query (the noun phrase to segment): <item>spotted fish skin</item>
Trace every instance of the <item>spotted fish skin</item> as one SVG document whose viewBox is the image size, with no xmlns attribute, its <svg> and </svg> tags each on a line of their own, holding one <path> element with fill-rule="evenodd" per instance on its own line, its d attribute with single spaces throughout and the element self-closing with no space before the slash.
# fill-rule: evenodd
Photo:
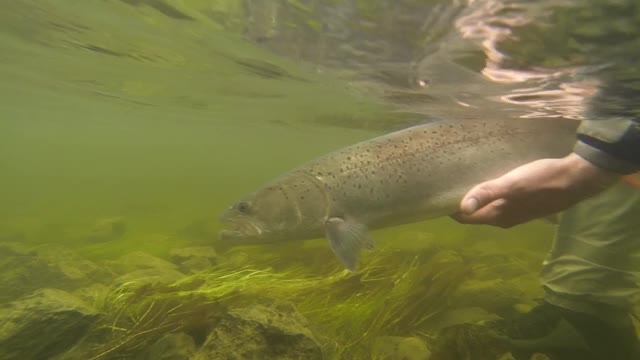
<svg viewBox="0 0 640 360">
<path fill-rule="evenodd" d="M 520 165 L 541 158 L 563 157 L 571 151 L 578 122 L 570 120 L 564 121 L 542 119 L 536 120 L 453 122 L 444 122 L 413 127 L 350 146 L 327 155 L 291 172 L 285 176 L 311 179 L 324 189 L 327 198 L 325 217 L 346 215 L 374 228 L 417 221 L 423 219 L 451 214 L 457 209 L 460 199 L 475 184 L 498 176 Z M 299 200 L 304 201 L 302 192 Z"/>
<path fill-rule="evenodd" d="M 341 239 L 335 245 L 328 234 L 345 235 L 348 239 L 359 231 L 347 224 L 364 225 L 369 228 L 378 228 L 414 222 L 447 215 L 455 212 L 463 195 L 476 184 L 497 177 L 518 166 L 537 159 L 563 157 L 571 152 L 579 122 L 565 119 L 517 119 L 507 120 L 444 121 L 417 126 L 395 132 L 352 145 L 328 154 L 284 174 L 227 209 L 222 217 L 223 221 L 244 225 L 239 230 L 225 233 L 231 238 L 248 237 L 279 240 L 316 238 L 326 235 L 338 251 L 353 251 Z M 357 247 L 368 247 L 368 240 L 362 235 L 351 240 L 358 242 Z M 242 212 L 238 209 L 241 204 L 246 204 L 249 210 Z M 328 224 L 341 226 L 335 229 L 327 229 Z"/>
</svg>

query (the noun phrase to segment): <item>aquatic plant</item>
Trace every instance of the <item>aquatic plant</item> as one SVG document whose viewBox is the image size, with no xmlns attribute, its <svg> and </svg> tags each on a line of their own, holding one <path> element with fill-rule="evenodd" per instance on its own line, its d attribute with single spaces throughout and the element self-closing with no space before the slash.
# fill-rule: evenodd
<svg viewBox="0 0 640 360">
<path fill-rule="evenodd" d="M 429 320 L 448 306 L 448 297 L 463 279 L 466 272 L 466 265 L 454 252 L 435 253 L 427 250 L 411 256 L 397 252 L 381 251 L 370 258 L 366 267 L 356 274 L 336 270 L 332 262 L 322 275 L 310 276 L 306 267 L 292 265 L 285 270 L 275 271 L 271 268 L 235 267 L 228 265 L 220 265 L 209 271 L 190 276 L 172 285 L 144 284 L 134 281 L 125 283 L 114 288 L 103 298 L 100 311 L 106 314 L 94 331 L 95 335 L 102 334 L 101 345 L 94 348 L 89 358 L 93 360 L 133 356 L 144 350 L 164 334 L 180 331 L 190 334 L 200 344 L 229 309 L 237 306 L 276 299 L 289 302 L 313 324 L 312 328 L 329 357 L 366 358 L 374 340 L 384 335 L 423 336 L 428 332 Z M 266 256 L 264 261 L 274 260 Z"/>
</svg>

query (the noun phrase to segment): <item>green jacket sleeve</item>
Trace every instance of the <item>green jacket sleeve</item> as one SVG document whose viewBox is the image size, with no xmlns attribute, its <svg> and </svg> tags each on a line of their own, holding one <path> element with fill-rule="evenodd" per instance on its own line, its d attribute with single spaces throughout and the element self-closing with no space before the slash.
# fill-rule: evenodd
<svg viewBox="0 0 640 360">
<path fill-rule="evenodd" d="M 577 138 L 578 139 L 574 148 L 574 152 L 592 163 L 602 168 L 621 174 L 629 174 L 635 172 L 640 171 L 640 124 L 639 119 L 617 118 L 612 118 L 601 120 L 584 120 L 578 130 Z"/>
</svg>

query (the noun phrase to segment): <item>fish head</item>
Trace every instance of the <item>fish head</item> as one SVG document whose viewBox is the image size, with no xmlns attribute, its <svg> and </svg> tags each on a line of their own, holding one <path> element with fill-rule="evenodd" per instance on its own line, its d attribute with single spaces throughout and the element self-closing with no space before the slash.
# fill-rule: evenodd
<svg viewBox="0 0 640 360">
<path fill-rule="evenodd" d="M 324 221 L 326 206 L 326 197 L 321 186 L 320 188 L 313 180 L 303 176 L 287 176 L 267 185 L 244 197 L 227 208 L 220 217 L 221 222 L 226 225 L 227 229 L 220 232 L 220 237 L 224 240 L 231 240 L 251 243 L 260 242 L 269 242 L 299 238 L 308 238 Z"/>
</svg>

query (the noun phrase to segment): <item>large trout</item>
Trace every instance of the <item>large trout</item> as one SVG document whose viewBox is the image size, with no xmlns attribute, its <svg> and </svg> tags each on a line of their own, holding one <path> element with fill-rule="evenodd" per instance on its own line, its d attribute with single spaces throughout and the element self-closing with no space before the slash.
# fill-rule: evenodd
<svg viewBox="0 0 640 360">
<path fill-rule="evenodd" d="M 220 219 L 230 227 L 219 235 L 224 239 L 235 239 L 268 241 L 317 238 L 326 235 L 332 249 L 348 270 L 355 271 L 361 248 L 373 249 L 373 242 L 366 229 L 385 227 L 449 215 L 456 212 L 463 195 L 474 185 L 501 175 L 518 166 L 537 159 L 562 157 L 570 153 L 579 121 L 556 119 L 517 119 L 497 121 L 445 121 L 412 127 L 349 146 L 328 154 L 288 172 L 232 205 L 224 213 Z"/>
</svg>

